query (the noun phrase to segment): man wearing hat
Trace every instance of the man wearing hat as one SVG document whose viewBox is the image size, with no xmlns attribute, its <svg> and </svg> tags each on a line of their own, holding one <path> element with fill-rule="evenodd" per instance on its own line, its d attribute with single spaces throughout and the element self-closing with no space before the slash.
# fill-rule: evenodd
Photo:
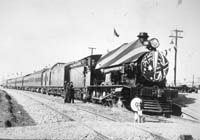
<svg viewBox="0 0 200 140">
<path fill-rule="evenodd" d="M 69 97 L 69 103 L 74 103 L 74 96 L 75 90 L 74 92 L 73 82 L 70 82 L 69 85 L 69 89 L 68 93 Z"/>
<path fill-rule="evenodd" d="M 64 83 L 64 93 L 65 91 L 64 96 L 64 103 L 69 102 L 69 84 L 66 80 Z"/>
</svg>

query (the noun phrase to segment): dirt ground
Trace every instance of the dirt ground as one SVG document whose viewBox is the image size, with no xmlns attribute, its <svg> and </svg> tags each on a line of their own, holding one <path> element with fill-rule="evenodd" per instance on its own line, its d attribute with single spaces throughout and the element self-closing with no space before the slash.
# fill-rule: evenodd
<svg viewBox="0 0 200 140">
<path fill-rule="evenodd" d="M 0 127 L 5 127 L 22 126 L 35 125 L 35 123 L 34 121 L 29 115 L 23 108 L 21 105 L 17 104 L 17 102 L 12 98 L 6 92 L 2 90 L 0 90 L 0 123 Z"/>
<path fill-rule="evenodd" d="M 174 102 L 179 105 L 181 106 L 181 108 L 182 112 L 183 112 L 194 117 L 199 120 L 200 120 L 200 94 L 192 93 L 179 93 L 178 98 L 174 99 Z"/>
</svg>

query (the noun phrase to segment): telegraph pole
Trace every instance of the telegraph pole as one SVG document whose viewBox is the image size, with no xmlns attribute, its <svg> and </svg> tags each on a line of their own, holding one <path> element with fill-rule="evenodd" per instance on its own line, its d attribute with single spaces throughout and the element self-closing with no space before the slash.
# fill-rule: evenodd
<svg viewBox="0 0 200 140">
<path fill-rule="evenodd" d="M 92 66 L 92 60 L 93 50 L 97 48 L 89 47 L 90 50 L 91 48 L 91 52 L 90 63 L 90 70 Z"/>
<path fill-rule="evenodd" d="M 93 50 L 97 48 L 91 47 L 89 47 L 87 48 L 91 49 L 91 55 L 89 61 L 90 61 L 89 64 L 90 62 L 89 67 L 91 74 L 92 72 L 92 60 Z M 85 80 L 84 84 L 85 83 L 84 85 L 86 85 L 86 76 L 85 78 L 86 74 L 84 77 L 84 82 Z M 90 80 L 91 82 L 91 78 L 90 76 Z M 91 83 L 90 82 L 90 84 L 91 84 Z"/>
<path fill-rule="evenodd" d="M 194 87 L 194 81 L 195 75 L 193 75 L 192 83 L 192 87 Z"/>
<path fill-rule="evenodd" d="M 178 42 L 178 38 L 183 38 L 183 37 L 178 35 L 178 33 L 182 33 L 184 31 L 176 29 L 172 31 L 175 32 L 175 35 L 171 35 L 168 37 L 175 38 L 175 58 L 174 71 L 174 86 L 176 86 L 176 76 L 177 62 L 177 54 Z"/>
<path fill-rule="evenodd" d="M 91 48 L 91 55 L 93 55 L 93 50 L 97 48 L 89 47 L 90 50 Z"/>
</svg>

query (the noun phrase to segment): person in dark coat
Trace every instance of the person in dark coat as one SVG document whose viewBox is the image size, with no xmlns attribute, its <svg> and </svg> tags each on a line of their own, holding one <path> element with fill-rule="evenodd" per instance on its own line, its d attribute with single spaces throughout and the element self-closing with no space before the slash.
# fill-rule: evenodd
<svg viewBox="0 0 200 140">
<path fill-rule="evenodd" d="M 64 98 L 64 103 L 70 102 L 69 101 L 69 83 L 66 81 L 65 80 L 64 87 L 64 93 L 65 91 Z"/>
<path fill-rule="evenodd" d="M 74 92 L 73 82 L 70 82 L 69 89 L 69 99 L 70 103 L 74 103 L 74 94 L 75 90 Z"/>
</svg>

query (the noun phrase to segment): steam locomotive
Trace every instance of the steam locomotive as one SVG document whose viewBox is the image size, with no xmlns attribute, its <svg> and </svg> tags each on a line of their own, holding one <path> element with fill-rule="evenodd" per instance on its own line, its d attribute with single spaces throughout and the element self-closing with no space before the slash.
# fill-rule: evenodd
<svg viewBox="0 0 200 140">
<path fill-rule="evenodd" d="M 65 82 L 73 82 L 75 90 L 75 98 L 95 103 L 99 103 L 108 106 L 124 106 L 128 108 L 130 107 L 130 103 L 133 98 L 138 97 L 143 100 L 143 108 L 144 112 L 171 113 L 172 111 L 172 99 L 178 96 L 178 91 L 173 89 L 166 88 L 166 77 L 169 67 L 169 63 L 166 57 L 161 53 L 157 49 L 159 42 L 157 38 L 148 39 L 148 33 L 143 32 L 138 35 L 138 39 L 129 43 L 125 43 L 104 55 L 91 55 L 80 60 L 67 63 L 57 63 L 50 68 L 46 68 L 36 72 L 20 77 L 9 79 L 6 82 L 6 87 L 32 91 L 49 94 L 64 96 L 64 86 Z"/>
</svg>

